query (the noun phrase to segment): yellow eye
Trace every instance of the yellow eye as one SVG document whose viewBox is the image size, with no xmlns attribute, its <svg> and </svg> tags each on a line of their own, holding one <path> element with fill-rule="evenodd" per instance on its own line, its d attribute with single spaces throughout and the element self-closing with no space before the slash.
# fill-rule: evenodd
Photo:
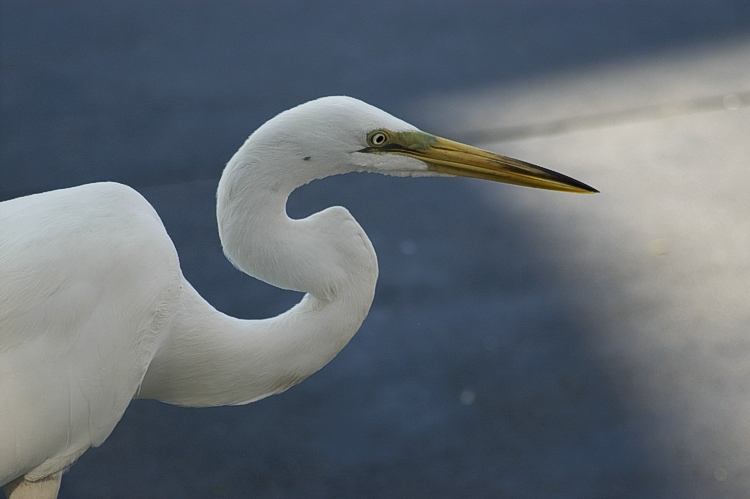
<svg viewBox="0 0 750 499">
<path fill-rule="evenodd" d="M 381 146 L 388 142 L 389 138 L 388 133 L 382 130 L 377 130 L 370 133 L 367 138 L 368 145 L 373 146 Z"/>
</svg>

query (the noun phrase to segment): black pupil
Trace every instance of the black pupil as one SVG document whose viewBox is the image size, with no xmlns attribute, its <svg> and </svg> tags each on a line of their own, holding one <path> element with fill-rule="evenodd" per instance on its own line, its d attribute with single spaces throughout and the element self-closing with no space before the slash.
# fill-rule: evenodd
<svg viewBox="0 0 750 499">
<path fill-rule="evenodd" d="M 374 143 L 378 144 L 382 144 L 384 142 L 385 138 L 383 134 L 376 134 L 374 138 Z"/>
</svg>

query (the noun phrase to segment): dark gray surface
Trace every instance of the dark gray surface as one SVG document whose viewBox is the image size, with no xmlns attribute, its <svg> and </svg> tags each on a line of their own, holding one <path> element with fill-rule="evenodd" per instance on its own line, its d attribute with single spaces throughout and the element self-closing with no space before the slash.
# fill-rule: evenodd
<svg viewBox="0 0 750 499">
<path fill-rule="evenodd" d="M 555 259 L 555 239 L 537 233 L 534 219 L 509 202 L 499 210 L 484 203 L 471 181 L 443 179 L 389 179 L 365 174 L 314 182 L 293 195 L 289 213 L 300 216 L 333 204 L 346 205 L 369 233 L 380 258 L 381 276 L 371 315 L 348 347 L 322 371 L 286 393 L 248 406 L 194 410 L 145 401 L 134 402 L 106 444 L 85 454 L 63 479 L 62 497 L 691 497 L 690 470 L 676 470 L 652 443 L 650 414 L 634 406 L 624 386 L 586 346 L 594 332 L 598 293 L 596 278 L 573 294 L 565 262 Z M 0 199 L 97 180 L 118 180 L 135 186 L 156 206 L 176 244 L 186 276 L 207 299 L 223 312 L 246 318 L 266 317 L 287 309 L 299 297 L 258 283 L 234 270 L 221 254 L 214 219 L 214 192 L 221 167 L 254 128 L 278 111 L 317 96 L 342 93 L 361 98 L 408 120 L 411 100 L 438 92 L 536 78 L 550 72 L 637 57 L 750 33 L 750 8 L 746 2 L 384 2 L 349 4 L 123 3 L 119 4 L 2 2 L 2 115 L 0 119 Z"/>
</svg>

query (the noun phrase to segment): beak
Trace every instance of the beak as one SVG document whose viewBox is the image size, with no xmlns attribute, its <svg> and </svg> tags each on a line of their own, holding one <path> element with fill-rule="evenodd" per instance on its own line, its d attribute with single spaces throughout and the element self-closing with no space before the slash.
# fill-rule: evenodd
<svg viewBox="0 0 750 499">
<path fill-rule="evenodd" d="M 452 175 L 476 178 L 529 187 L 575 193 L 595 193 L 599 191 L 575 179 L 539 166 L 450 140 L 430 135 L 423 132 L 401 132 L 394 135 L 391 147 L 385 146 L 390 152 L 409 156 L 420 160 L 427 164 L 430 171 Z"/>
</svg>

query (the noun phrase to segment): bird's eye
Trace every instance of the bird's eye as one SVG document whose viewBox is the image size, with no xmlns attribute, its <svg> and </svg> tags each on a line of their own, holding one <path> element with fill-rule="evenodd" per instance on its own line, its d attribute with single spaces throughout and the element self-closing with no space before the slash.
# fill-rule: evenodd
<svg viewBox="0 0 750 499">
<path fill-rule="evenodd" d="M 368 144 L 371 146 L 381 146 L 388 142 L 389 138 L 388 134 L 382 130 L 377 130 L 370 133 L 367 138 Z"/>
</svg>

